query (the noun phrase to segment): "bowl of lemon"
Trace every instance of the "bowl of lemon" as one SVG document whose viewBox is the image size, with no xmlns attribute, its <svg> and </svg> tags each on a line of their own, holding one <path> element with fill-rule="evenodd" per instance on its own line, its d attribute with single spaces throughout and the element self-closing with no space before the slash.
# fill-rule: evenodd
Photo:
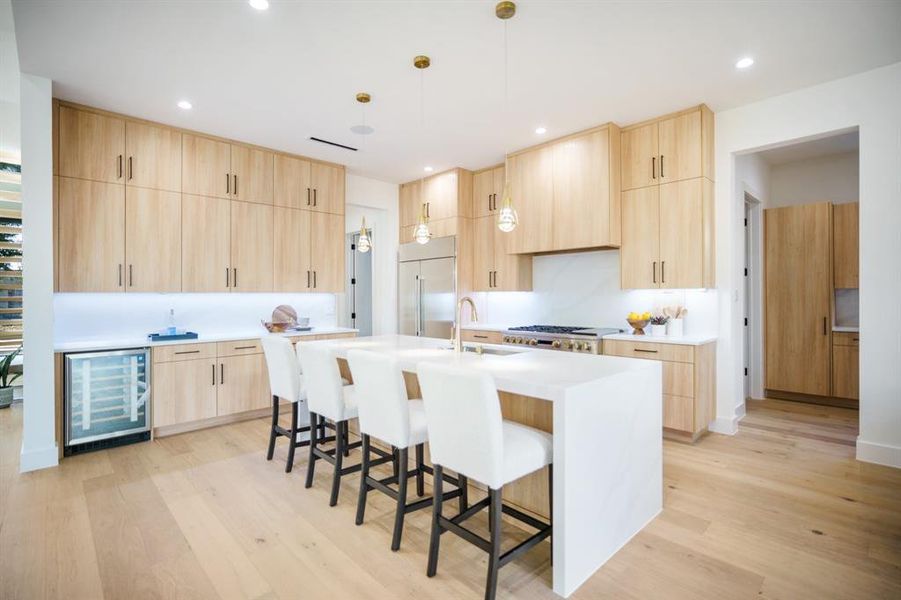
<svg viewBox="0 0 901 600">
<path fill-rule="evenodd" d="M 648 324 L 651 318 L 651 312 L 646 312 L 642 313 L 630 312 L 627 316 L 627 321 L 633 329 L 633 335 L 645 335 L 644 329 Z"/>
</svg>

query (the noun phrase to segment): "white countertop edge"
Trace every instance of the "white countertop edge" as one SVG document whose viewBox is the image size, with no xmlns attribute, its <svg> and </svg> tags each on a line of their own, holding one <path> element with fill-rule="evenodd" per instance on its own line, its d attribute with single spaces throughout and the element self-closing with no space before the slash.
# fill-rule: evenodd
<svg viewBox="0 0 901 600">
<path fill-rule="evenodd" d="M 833 332 L 840 332 L 859 333 L 859 327 L 847 326 L 833 326 L 832 329 Z"/>
<path fill-rule="evenodd" d="M 479 323 L 470 323 L 472 324 L 467 324 L 462 327 L 463 330 L 493 331 L 497 331 L 499 332 L 506 331 L 511 326 L 507 325 L 492 324 L 486 323 L 487 324 Z"/>
<path fill-rule="evenodd" d="M 152 342 L 146 337 L 131 337 L 100 339 L 74 340 L 54 343 L 54 352 L 73 352 L 117 349 L 200 343 L 207 343 L 223 341 L 257 339 L 270 335 L 280 335 L 288 337 L 298 337 L 358 332 L 358 329 L 339 327 L 315 327 L 309 331 L 294 331 L 275 334 L 269 334 L 264 328 L 253 331 L 229 332 L 201 335 L 197 339 L 177 340 Z"/>
<path fill-rule="evenodd" d="M 718 336 L 710 334 L 674 336 L 637 335 L 629 333 L 623 334 L 615 334 L 603 336 L 603 340 L 610 340 L 640 342 L 655 343 L 660 343 L 697 346 L 716 341 Z"/>
</svg>

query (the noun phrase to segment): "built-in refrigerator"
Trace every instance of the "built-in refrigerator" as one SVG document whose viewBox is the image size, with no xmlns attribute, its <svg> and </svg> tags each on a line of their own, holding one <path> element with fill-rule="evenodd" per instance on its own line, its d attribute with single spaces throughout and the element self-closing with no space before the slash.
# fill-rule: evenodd
<svg viewBox="0 0 901 600">
<path fill-rule="evenodd" d="M 451 236 L 433 239 L 426 244 L 411 243 L 400 245 L 398 255 L 398 284 L 399 330 L 402 335 L 420 336 L 449 339 L 452 333 L 456 295 L 456 238 Z"/>
</svg>

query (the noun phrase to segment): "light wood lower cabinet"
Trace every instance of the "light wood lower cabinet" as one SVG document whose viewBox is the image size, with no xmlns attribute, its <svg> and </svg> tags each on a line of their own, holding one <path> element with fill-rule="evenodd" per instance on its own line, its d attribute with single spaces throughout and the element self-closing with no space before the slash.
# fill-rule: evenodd
<svg viewBox="0 0 901 600">
<path fill-rule="evenodd" d="M 832 393 L 833 397 L 859 400 L 859 333 L 835 332 L 833 336 L 832 359 Z"/>
<path fill-rule="evenodd" d="M 503 340 L 503 332 L 499 331 L 464 329 L 461 330 L 461 339 L 464 341 L 478 343 L 501 344 Z"/>
<path fill-rule="evenodd" d="M 162 427 L 211 418 L 217 416 L 217 374 L 218 365 L 215 359 L 202 359 L 159 363 L 153 365 L 152 385 L 153 403 L 152 407 L 154 428 Z"/>
<path fill-rule="evenodd" d="M 264 354 L 254 354 L 254 355 L 221 357 L 218 359 L 219 365 L 217 412 L 219 416 L 229 415 L 253 410 L 269 406 L 271 401 Z"/>
</svg>

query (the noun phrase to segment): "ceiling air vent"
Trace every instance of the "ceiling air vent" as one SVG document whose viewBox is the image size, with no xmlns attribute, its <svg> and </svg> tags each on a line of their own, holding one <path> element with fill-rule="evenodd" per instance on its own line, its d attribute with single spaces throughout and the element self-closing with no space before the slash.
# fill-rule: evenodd
<svg viewBox="0 0 901 600">
<path fill-rule="evenodd" d="M 311 136 L 309 139 L 317 142 L 333 146 L 352 151 L 358 151 L 358 149 L 350 146 L 335 142 L 323 139 L 317 137 Z"/>
</svg>

